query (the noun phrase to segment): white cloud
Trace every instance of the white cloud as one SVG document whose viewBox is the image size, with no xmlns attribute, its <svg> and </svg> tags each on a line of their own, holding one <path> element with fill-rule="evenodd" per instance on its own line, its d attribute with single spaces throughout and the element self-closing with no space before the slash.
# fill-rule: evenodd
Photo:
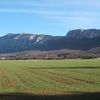
<svg viewBox="0 0 100 100">
<path fill-rule="evenodd" d="M 100 1 L 96 0 L 85 0 L 80 2 L 80 0 L 68 0 L 70 1 L 66 0 L 42 0 L 42 2 L 39 1 L 41 0 L 19 0 L 21 1 L 15 0 L 0 0 L 0 2 L 8 3 L 8 5 L 13 5 L 10 7 L 0 8 L 0 12 L 11 13 L 23 13 L 38 14 L 40 16 L 51 19 L 60 20 L 64 21 L 65 20 L 70 20 L 84 22 L 90 22 L 99 20 L 100 15 L 97 10 L 99 9 L 100 10 L 99 8 L 95 8 L 100 6 Z M 21 7 L 19 8 L 14 8 L 14 4 L 15 5 L 21 5 Z M 16 3 L 17 1 L 17 4 Z"/>
</svg>

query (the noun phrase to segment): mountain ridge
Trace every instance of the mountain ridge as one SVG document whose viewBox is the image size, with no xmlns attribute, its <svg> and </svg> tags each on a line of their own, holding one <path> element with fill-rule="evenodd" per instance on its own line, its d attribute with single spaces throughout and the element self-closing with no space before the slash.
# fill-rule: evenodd
<svg viewBox="0 0 100 100">
<path fill-rule="evenodd" d="M 40 34 L 23 33 L 18 33 L 14 34 L 10 33 L 0 37 L 0 53 L 7 53 L 20 52 L 30 50 L 39 50 L 43 51 L 54 50 L 65 49 L 82 50 L 88 50 L 92 48 L 100 47 L 100 29 L 89 29 L 85 30 L 81 29 L 75 29 L 77 30 L 72 30 L 68 32 L 66 36 L 56 36 Z"/>
<path fill-rule="evenodd" d="M 75 38 L 79 39 L 84 38 L 94 38 L 99 36 L 100 38 L 100 29 L 75 29 L 77 30 L 72 30 L 68 32 L 66 36 L 68 37 L 66 38 Z"/>
</svg>

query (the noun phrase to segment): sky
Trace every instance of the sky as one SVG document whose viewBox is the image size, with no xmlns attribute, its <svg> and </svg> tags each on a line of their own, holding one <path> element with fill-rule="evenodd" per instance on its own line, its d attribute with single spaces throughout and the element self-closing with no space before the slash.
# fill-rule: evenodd
<svg viewBox="0 0 100 100">
<path fill-rule="evenodd" d="M 24 32 L 24 33 L 43 34 L 52 35 L 57 36 L 55 35 L 64 36 L 69 30 L 78 29 L 89 29 L 93 28 L 100 29 L 100 0 L 0 0 L 0 36 L 4 35 L 8 33 L 20 33 Z"/>
</svg>

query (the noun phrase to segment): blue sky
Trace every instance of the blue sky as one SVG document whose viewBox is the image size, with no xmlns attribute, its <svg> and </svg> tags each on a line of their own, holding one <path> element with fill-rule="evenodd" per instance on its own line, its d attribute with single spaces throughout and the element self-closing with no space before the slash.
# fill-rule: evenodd
<svg viewBox="0 0 100 100">
<path fill-rule="evenodd" d="M 36 34 L 41 34 L 60 35 L 66 35 L 66 33 L 70 30 L 75 29 L 79 29 L 79 28 L 83 29 L 94 28 L 100 29 L 100 0 L 0 0 L 0 35 L 3 35 L 9 33 L 15 33 L 26 32 Z"/>
</svg>

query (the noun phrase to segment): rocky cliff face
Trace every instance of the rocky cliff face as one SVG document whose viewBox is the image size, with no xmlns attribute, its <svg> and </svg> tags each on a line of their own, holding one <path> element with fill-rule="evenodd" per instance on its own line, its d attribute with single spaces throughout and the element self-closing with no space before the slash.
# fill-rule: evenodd
<svg viewBox="0 0 100 100">
<path fill-rule="evenodd" d="M 81 29 L 76 29 L 78 30 L 72 30 L 68 32 L 67 37 L 68 38 L 73 38 L 78 39 L 87 38 L 92 39 L 90 38 L 100 37 L 100 30 L 98 29 L 99 30 L 95 29 L 89 29 L 85 30 Z"/>
</svg>

